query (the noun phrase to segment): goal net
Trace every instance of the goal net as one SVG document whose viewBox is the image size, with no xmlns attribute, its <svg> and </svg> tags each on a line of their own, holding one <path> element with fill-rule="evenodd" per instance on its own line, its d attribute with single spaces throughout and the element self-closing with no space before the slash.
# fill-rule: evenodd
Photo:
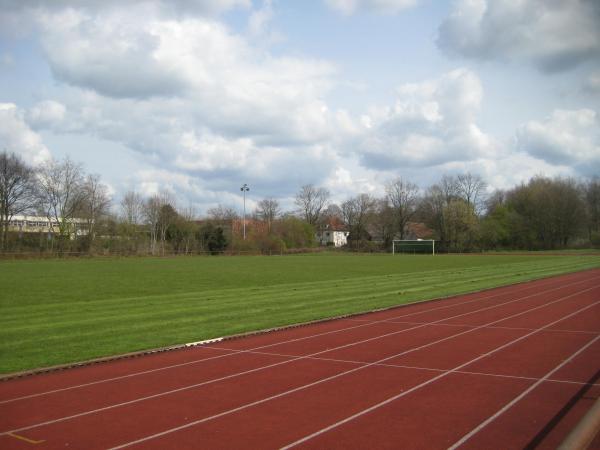
<svg viewBox="0 0 600 450">
<path fill-rule="evenodd" d="M 435 255 L 435 240 L 420 240 L 393 240 L 392 253 L 395 254 L 428 254 Z"/>
</svg>

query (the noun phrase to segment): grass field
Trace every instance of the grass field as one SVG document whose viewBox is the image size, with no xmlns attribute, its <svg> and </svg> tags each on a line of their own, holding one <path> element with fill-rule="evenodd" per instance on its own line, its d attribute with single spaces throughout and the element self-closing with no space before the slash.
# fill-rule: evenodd
<svg viewBox="0 0 600 450">
<path fill-rule="evenodd" d="M 165 259 L 154 258 L 0 261 L 0 373 L 4 373 L 192 341 L 318 319 L 465 292 L 600 266 L 600 257 L 592 255 L 560 256 L 529 255 L 407 256 L 336 254 L 273 257 L 197 257 Z"/>
</svg>

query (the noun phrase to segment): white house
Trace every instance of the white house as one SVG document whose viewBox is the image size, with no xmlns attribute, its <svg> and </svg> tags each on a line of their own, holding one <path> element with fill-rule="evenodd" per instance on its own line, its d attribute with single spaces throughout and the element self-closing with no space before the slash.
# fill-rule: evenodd
<svg viewBox="0 0 600 450">
<path fill-rule="evenodd" d="M 336 227 L 332 227 L 328 225 L 323 229 L 316 233 L 316 240 L 322 245 L 332 245 L 335 247 L 339 247 L 343 246 L 347 244 L 347 239 L 350 232 L 345 229 Z"/>
</svg>

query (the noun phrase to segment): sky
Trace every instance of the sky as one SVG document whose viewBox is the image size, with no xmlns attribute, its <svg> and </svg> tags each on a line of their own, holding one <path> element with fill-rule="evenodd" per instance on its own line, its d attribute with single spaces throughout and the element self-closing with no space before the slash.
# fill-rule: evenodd
<svg viewBox="0 0 600 450">
<path fill-rule="evenodd" d="M 148 196 L 161 191 L 171 192 L 181 208 L 193 207 L 199 216 L 218 204 L 241 209 L 241 184 L 249 184 L 248 207 L 265 197 L 277 198 L 285 208 L 292 208 L 294 194 L 305 184 L 326 187 L 336 202 L 363 192 L 383 196 L 386 183 L 400 176 L 425 189 L 443 176 L 469 172 L 484 178 L 489 190 L 510 188 L 537 175 L 585 178 L 600 174 L 600 3 L 592 0 L 203 0 L 0 0 L 0 150 L 12 151 L 36 166 L 65 156 L 82 163 L 86 172 L 100 174 L 117 204 L 125 191 L 134 190 Z"/>
</svg>

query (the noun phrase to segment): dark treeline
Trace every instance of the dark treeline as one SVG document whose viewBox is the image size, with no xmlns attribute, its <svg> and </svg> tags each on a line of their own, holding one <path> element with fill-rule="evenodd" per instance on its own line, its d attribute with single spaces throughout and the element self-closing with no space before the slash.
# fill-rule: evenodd
<svg viewBox="0 0 600 450">
<path fill-rule="evenodd" d="M 85 173 L 82 166 L 68 159 L 53 161 L 36 168 L 27 165 L 16 155 L 3 152 L 0 156 L 0 247 L 3 252 L 82 252 L 94 254 L 179 254 L 235 252 L 275 253 L 305 250 L 318 247 L 318 235 L 335 230 L 348 232 L 346 250 L 388 251 L 394 239 L 434 238 L 437 250 L 455 252 L 520 249 L 529 250 L 600 247 L 600 178 L 582 180 L 538 176 L 512 189 L 490 193 L 484 180 L 476 175 L 443 176 L 437 183 L 423 190 L 410 181 L 398 178 L 387 183 L 382 198 L 363 193 L 337 204 L 330 201 L 330 194 L 326 189 L 310 185 L 304 186 L 296 193 L 294 211 L 283 211 L 277 199 L 267 197 L 257 203 L 257 208 L 247 216 L 245 224 L 246 237 L 242 236 L 244 224 L 236 209 L 220 205 L 207 211 L 206 217 L 198 219 L 192 208 L 181 208 L 172 194 L 162 193 L 147 198 L 133 191 L 125 193 L 118 205 L 114 204 L 99 176 Z"/>
</svg>

